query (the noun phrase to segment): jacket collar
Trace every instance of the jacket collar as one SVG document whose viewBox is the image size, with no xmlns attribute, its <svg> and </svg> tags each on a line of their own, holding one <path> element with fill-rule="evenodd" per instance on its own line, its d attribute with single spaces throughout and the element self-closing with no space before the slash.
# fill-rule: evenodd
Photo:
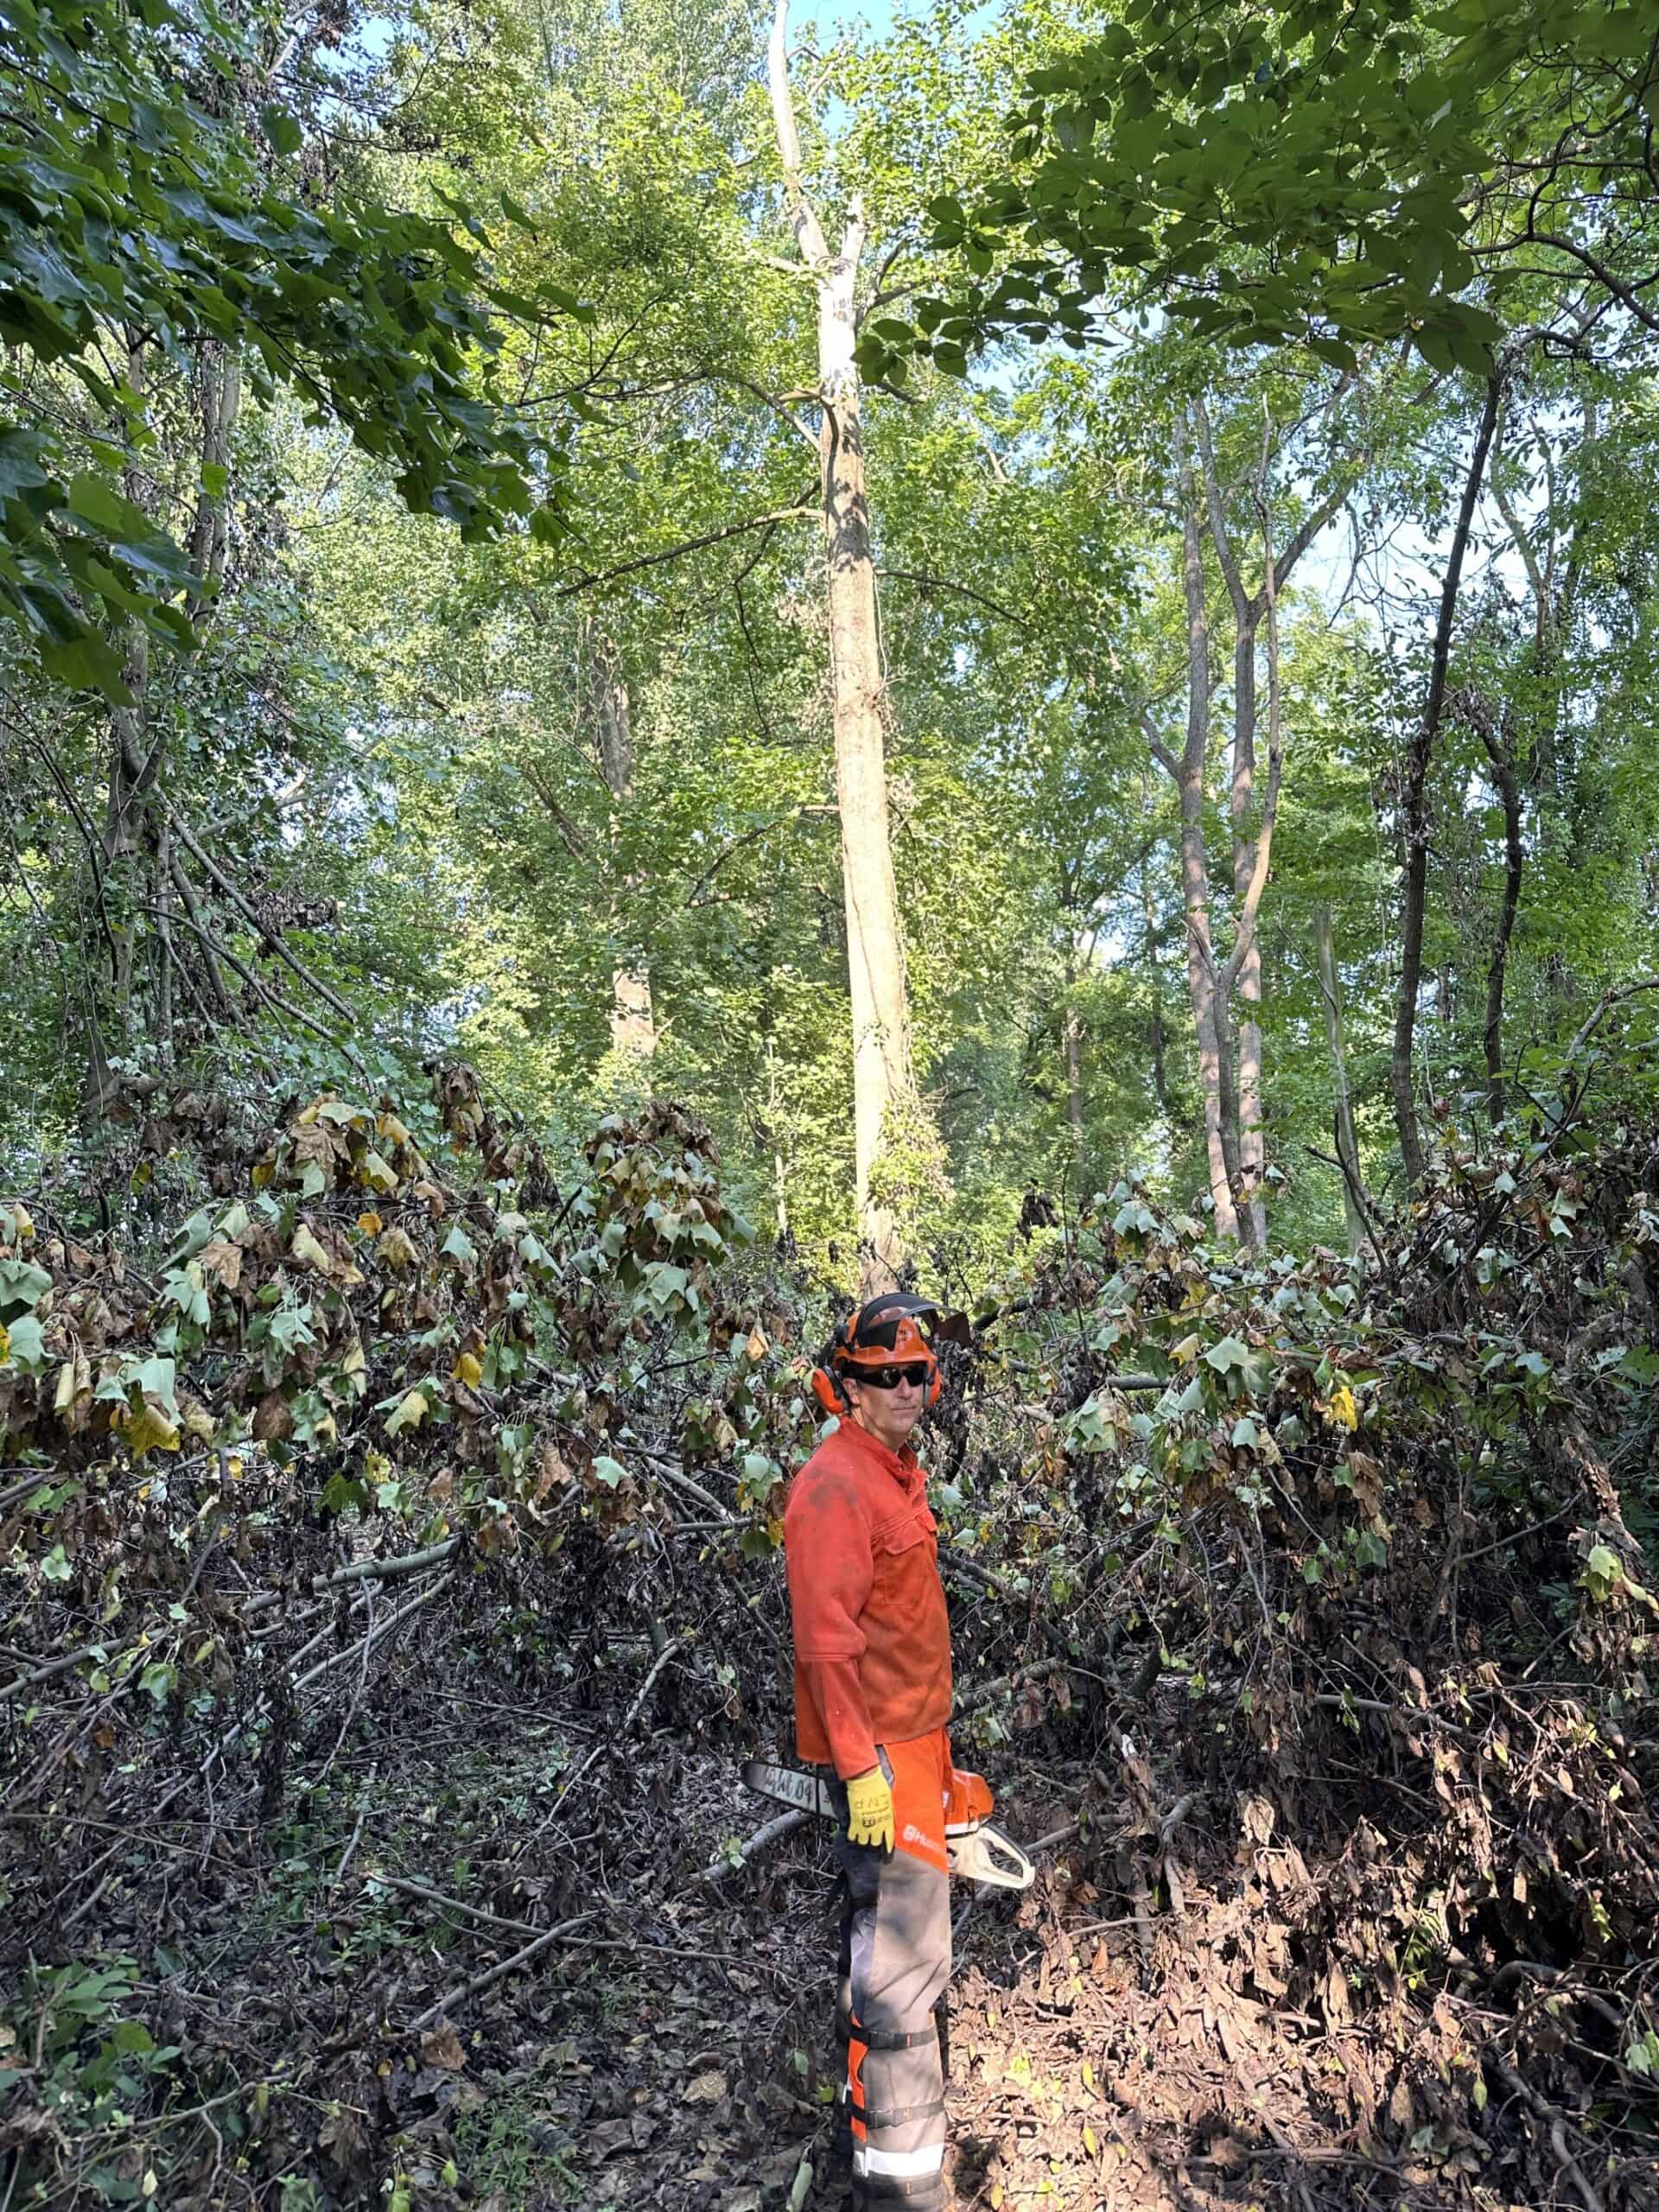
<svg viewBox="0 0 1659 2212">
<path fill-rule="evenodd" d="M 839 1433 L 869 1457 L 906 1491 L 917 1489 L 924 1481 L 917 1453 L 908 1443 L 896 1454 L 850 1417 L 842 1419 Z"/>
</svg>

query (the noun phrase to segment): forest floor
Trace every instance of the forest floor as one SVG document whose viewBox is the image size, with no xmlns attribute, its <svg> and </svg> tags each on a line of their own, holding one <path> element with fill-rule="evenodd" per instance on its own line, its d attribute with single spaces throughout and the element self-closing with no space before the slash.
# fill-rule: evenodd
<svg viewBox="0 0 1659 2212">
<path fill-rule="evenodd" d="M 791 1667 L 776 1511 L 811 1432 L 804 1294 L 739 1264 L 724 1289 L 700 1255 L 726 1233 L 706 1137 L 671 1105 L 597 1132 L 580 1248 L 480 1195 L 440 1185 L 402 1120 L 327 1097 L 214 1164 L 214 1193 L 145 1277 L 122 1255 L 0 1207 L 0 1427 L 10 1428 L 0 1533 L 0 2212 L 159 2204 L 170 2212 L 826 2212 L 843 2186 L 829 2167 L 836 1904 L 827 1834 L 745 1793 L 744 1758 L 789 1755 Z M 1659 1509 L 1659 1135 L 1553 1136 L 1509 1160 L 1456 1162 L 1360 1269 L 1330 1251 L 1243 1266 L 1131 1196 L 1089 1250 L 1057 1249 L 1007 1306 L 940 1338 L 950 1384 L 927 1431 L 958 1676 L 953 1738 L 1039 1867 L 1027 1894 L 958 1892 L 950 2040 L 951 2179 L 961 2207 L 1240 2212 L 1659 2212 L 1659 1729 L 1653 1725 Z M 546 1183 L 535 1148 L 480 1115 L 467 1070 L 438 1078 L 451 1147 L 474 1145 L 492 1179 Z"/>
<path fill-rule="evenodd" d="M 735 1847 L 776 1813 L 741 1789 L 737 1754 L 677 1725 L 620 1731 L 652 1660 L 646 1640 L 618 1669 L 611 1713 L 515 1700 L 430 1643 L 370 1688 L 349 1735 L 264 1834 L 220 1827 L 200 1857 L 187 1827 L 159 1857 L 146 1847 L 104 1897 L 98 1944 L 160 1961 L 162 1978 L 137 1989 L 170 2045 L 231 2069 L 262 2114 L 259 2166 L 293 2176 L 281 2202 L 601 2212 L 822 2212 L 845 2201 L 829 2151 L 836 1887 L 823 1830 L 798 1824 L 735 1866 Z M 1466 2128 L 1422 2105 L 1421 2078 L 1452 2081 L 1459 2025 L 1446 1993 L 1426 1996 L 1407 2047 L 1350 2018 L 1340 1993 L 1312 2014 L 1272 2001 L 1300 1909 L 1352 1878 L 1345 1853 L 1310 1867 L 1293 1843 L 1274 1841 L 1265 1803 L 1211 1832 L 1200 1802 L 1179 1800 L 1139 1838 L 1090 1823 L 1113 1746 L 991 1759 L 1004 1825 L 1029 1842 L 1052 1836 L 1029 1893 L 957 1888 L 950 2031 L 951 2175 L 959 2207 L 1217 2212 L 1223 2207 L 1503 2208 L 1601 2201 L 1563 2171 L 1528 2173 L 1525 2146 L 1468 2098 Z M 233 2141 L 220 2170 L 175 2174 L 177 2205 L 240 2202 Z M 1185 1688 L 1165 1687 L 1145 1716 L 1152 1737 L 1182 1728 Z M 1644 2182 L 1627 2164 L 1618 2203 L 1659 2205 L 1659 2159 Z M 472 1988 L 550 1929 L 564 1930 L 518 1970 Z M 564 1801 L 561 1778 L 593 1751 L 593 1764 Z"/>
</svg>

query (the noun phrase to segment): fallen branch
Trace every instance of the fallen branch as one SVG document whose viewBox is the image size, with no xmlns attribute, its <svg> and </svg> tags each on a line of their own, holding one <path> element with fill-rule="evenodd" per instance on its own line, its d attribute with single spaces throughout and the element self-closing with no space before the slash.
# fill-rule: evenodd
<svg viewBox="0 0 1659 2212">
<path fill-rule="evenodd" d="M 524 1964 L 555 1942 L 595 1916 L 590 1910 L 554 1926 L 511 1955 L 436 2001 L 410 2024 L 411 2031 L 430 2027 L 454 2007 L 475 1996 Z"/>
<path fill-rule="evenodd" d="M 1488 2053 L 1494 2069 L 1511 2092 L 1523 2101 L 1548 2127 L 1551 2147 L 1561 2171 L 1575 2187 L 1586 2212 L 1605 2212 L 1601 2198 L 1584 2173 L 1567 2143 L 1564 2115 L 1525 2082 L 1516 2071 L 1494 2054 Z"/>
<path fill-rule="evenodd" d="M 357 1016 L 345 1001 L 290 951 L 277 935 L 261 920 L 256 911 L 188 830 L 170 804 L 163 802 L 170 828 L 219 889 L 242 913 L 265 946 L 340 1017 L 350 1031 L 357 1027 Z"/>
<path fill-rule="evenodd" d="M 320 1596 L 327 1591 L 359 1580 L 393 1580 L 442 1565 L 455 1555 L 462 1540 L 458 1535 L 419 1551 L 385 1559 L 357 1560 L 330 1573 L 315 1576 L 289 1590 L 270 1590 L 256 1592 L 245 1602 L 241 1612 L 245 1620 L 296 1595 Z"/>
<path fill-rule="evenodd" d="M 815 1817 L 806 1810 L 792 1810 L 771 1820 L 753 1834 L 741 1847 L 735 1859 L 724 1854 L 681 1886 L 683 1891 L 691 1891 L 738 1871 L 776 1841 Z"/>
<path fill-rule="evenodd" d="M 334 1884 L 338 1886 L 359 1845 L 367 1817 L 369 1796 L 378 1776 L 378 1762 L 377 1758 L 371 1765 L 358 1816 L 352 1835 L 335 1869 Z"/>
<path fill-rule="evenodd" d="M 367 1878 L 370 1881 L 396 1891 L 415 1897 L 503 1931 L 534 1936 L 543 1932 L 531 1923 L 495 1914 L 412 1879 L 377 1872 Z"/>
<path fill-rule="evenodd" d="M 59 1471 L 55 1468 L 48 1468 L 34 1472 L 0 1490 L 0 1512 L 5 1512 L 14 1504 L 25 1499 L 48 1483 L 59 1478 Z"/>
</svg>

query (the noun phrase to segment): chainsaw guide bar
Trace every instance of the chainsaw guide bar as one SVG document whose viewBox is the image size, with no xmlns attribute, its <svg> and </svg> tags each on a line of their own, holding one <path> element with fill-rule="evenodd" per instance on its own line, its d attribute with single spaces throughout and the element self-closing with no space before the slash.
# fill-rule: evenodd
<svg viewBox="0 0 1659 2212">
<path fill-rule="evenodd" d="M 982 1821 L 968 1828 L 946 1830 L 946 1854 L 950 1872 L 958 1878 L 1021 1891 L 1033 1882 L 1035 1869 L 1027 1854 L 995 1825 Z M 819 1775 L 753 1758 L 742 1769 L 744 1784 L 756 1794 L 838 1824 L 845 1815 L 831 1784 Z"/>
</svg>

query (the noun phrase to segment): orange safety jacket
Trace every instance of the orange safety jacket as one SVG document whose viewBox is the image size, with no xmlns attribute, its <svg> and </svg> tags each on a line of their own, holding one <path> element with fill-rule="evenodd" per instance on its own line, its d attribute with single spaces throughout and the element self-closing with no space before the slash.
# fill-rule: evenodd
<svg viewBox="0 0 1659 2212">
<path fill-rule="evenodd" d="M 795 1645 L 795 1698 L 798 1753 L 804 1761 L 832 1764 L 843 1780 L 876 1767 L 876 1744 L 908 1742 L 948 1725 L 952 1687 L 948 1616 L 938 1567 L 937 1523 L 925 1501 L 925 1476 L 909 1446 L 895 1454 L 849 1418 L 818 1446 L 791 1484 L 784 1516 L 785 1546 Z"/>
</svg>

